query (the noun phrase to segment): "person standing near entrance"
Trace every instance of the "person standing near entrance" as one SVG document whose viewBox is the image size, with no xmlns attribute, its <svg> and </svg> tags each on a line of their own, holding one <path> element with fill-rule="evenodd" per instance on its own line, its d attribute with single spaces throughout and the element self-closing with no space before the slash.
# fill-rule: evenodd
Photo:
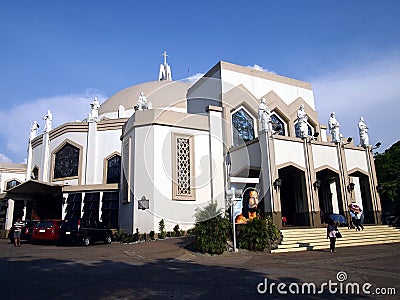
<svg viewBox="0 0 400 300">
<path fill-rule="evenodd" d="M 24 224 L 19 217 L 16 222 L 15 222 L 13 226 L 14 228 L 14 246 L 16 247 L 20 247 L 21 245 L 21 241 L 20 241 L 22 229 L 24 225 Z"/>
<path fill-rule="evenodd" d="M 338 231 L 336 226 L 333 220 L 329 219 L 327 229 L 327 238 L 331 239 L 330 240 L 330 251 L 331 253 L 335 252 L 336 235 L 337 231 Z"/>
</svg>

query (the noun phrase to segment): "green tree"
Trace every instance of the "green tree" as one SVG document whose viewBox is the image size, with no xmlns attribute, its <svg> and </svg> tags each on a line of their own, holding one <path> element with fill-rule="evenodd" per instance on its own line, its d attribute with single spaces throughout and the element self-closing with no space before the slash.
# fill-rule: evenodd
<svg viewBox="0 0 400 300">
<path fill-rule="evenodd" d="M 400 214 L 400 141 L 398 141 L 383 153 L 375 155 L 375 163 L 376 171 L 378 179 L 379 187 L 379 191 L 383 208 L 385 210 L 391 210 L 392 213 Z"/>
</svg>

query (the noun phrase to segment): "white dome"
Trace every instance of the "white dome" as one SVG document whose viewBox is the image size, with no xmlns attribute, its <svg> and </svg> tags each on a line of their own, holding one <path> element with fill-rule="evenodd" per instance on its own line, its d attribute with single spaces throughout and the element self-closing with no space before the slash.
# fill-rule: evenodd
<svg viewBox="0 0 400 300">
<path fill-rule="evenodd" d="M 146 97 L 148 102 L 151 102 L 153 108 L 166 108 L 184 110 L 186 111 L 186 107 L 187 91 L 191 84 L 177 81 L 152 81 L 150 82 L 142 83 L 125 89 L 113 95 L 109 99 L 102 103 L 99 109 L 99 114 L 104 114 L 114 112 L 118 112 L 119 106 L 122 105 L 126 110 L 131 109 L 137 104 L 137 101 L 141 92 L 143 92 Z"/>
</svg>

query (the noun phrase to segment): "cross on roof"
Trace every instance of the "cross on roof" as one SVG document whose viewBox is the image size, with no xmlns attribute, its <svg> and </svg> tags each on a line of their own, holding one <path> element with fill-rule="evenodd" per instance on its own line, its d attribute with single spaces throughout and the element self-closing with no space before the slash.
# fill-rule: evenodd
<svg viewBox="0 0 400 300">
<path fill-rule="evenodd" d="M 167 62 L 166 61 L 167 56 L 168 56 L 165 50 L 161 55 L 164 56 L 164 66 Z"/>
</svg>

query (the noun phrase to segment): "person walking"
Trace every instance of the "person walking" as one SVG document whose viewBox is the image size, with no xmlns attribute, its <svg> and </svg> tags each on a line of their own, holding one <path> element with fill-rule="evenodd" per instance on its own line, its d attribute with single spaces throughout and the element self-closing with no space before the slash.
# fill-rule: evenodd
<svg viewBox="0 0 400 300">
<path fill-rule="evenodd" d="M 13 226 L 14 228 L 14 246 L 16 247 L 20 247 L 21 245 L 21 239 L 20 241 L 22 229 L 24 225 L 24 224 L 19 217 L 16 222 L 15 222 Z"/>
<path fill-rule="evenodd" d="M 364 228 L 362 224 L 361 223 L 361 212 L 355 212 L 355 221 L 356 231 L 360 231 L 360 226 L 362 231 Z"/>
<path fill-rule="evenodd" d="M 327 238 L 331 239 L 330 240 L 330 251 L 331 253 L 335 252 L 336 234 L 338 231 L 337 227 L 332 219 L 328 221 L 327 232 Z"/>
</svg>

